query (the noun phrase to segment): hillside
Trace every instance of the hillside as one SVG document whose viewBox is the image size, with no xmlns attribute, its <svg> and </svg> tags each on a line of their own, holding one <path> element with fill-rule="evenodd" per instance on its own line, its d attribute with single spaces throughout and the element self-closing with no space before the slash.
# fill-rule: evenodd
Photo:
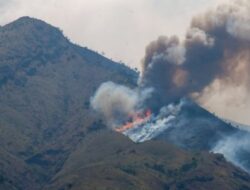
<svg viewBox="0 0 250 190">
<path fill-rule="evenodd" d="M 223 154 L 227 160 L 247 171 L 250 172 L 250 164 L 249 162 L 250 150 L 249 146 L 250 132 L 243 127 L 238 127 L 235 123 L 222 120 L 215 115 L 204 109 L 190 99 L 184 98 L 177 102 L 169 105 L 163 109 L 165 114 L 161 113 L 160 116 L 152 116 L 148 121 L 123 132 L 123 134 L 131 138 L 135 142 L 143 142 L 154 139 L 168 142 L 186 150 L 199 151 L 208 151 Z"/>
<path fill-rule="evenodd" d="M 205 152 L 194 152 L 183 150 L 165 142 L 151 141 L 140 144 L 134 143 L 122 135 L 109 131 L 102 120 L 90 107 L 90 98 L 102 82 L 111 81 L 135 88 L 138 74 L 125 66 L 114 62 L 88 49 L 73 44 L 64 36 L 60 30 L 40 20 L 27 17 L 23 17 L 13 22 L 0 28 L 0 161 L 0 189 L 7 190 L 27 190 L 106 189 L 224 189 L 250 189 L 250 176 L 236 167 L 226 162 L 222 155 L 215 155 Z"/>
<path fill-rule="evenodd" d="M 228 164 L 221 155 L 213 155 L 205 152 L 199 153 L 188 152 L 177 148 L 172 145 L 157 141 L 152 141 L 140 144 L 136 144 L 121 136 L 112 132 L 103 131 L 99 131 L 88 136 L 69 157 L 65 164 L 63 169 L 54 178 L 49 186 L 45 189 L 49 190 L 56 189 L 65 189 L 80 190 L 95 189 L 102 190 L 106 189 L 125 190 L 139 190 L 137 189 L 150 190 L 154 189 L 161 190 L 172 190 L 177 189 L 181 190 L 185 189 L 190 190 L 198 189 L 229 190 L 250 189 L 249 175 L 237 169 L 232 165 Z"/>
<path fill-rule="evenodd" d="M 27 17 L 23 17 L 5 26 L 1 27 L 0 32 L 0 137 L 1 148 L 9 154 L 18 159 L 39 171 L 44 181 L 60 167 L 67 155 L 84 136 L 91 126 L 95 125 L 95 119 L 89 107 L 89 100 L 96 89 L 103 81 L 111 80 L 120 83 L 134 85 L 137 77 L 136 73 L 124 66 L 114 62 L 86 48 L 82 48 L 69 42 L 63 35 L 60 30 L 47 24 L 42 21 Z M 9 168 L 4 172 L 9 173 Z M 5 159 L 2 155 L 0 160 Z"/>
</svg>

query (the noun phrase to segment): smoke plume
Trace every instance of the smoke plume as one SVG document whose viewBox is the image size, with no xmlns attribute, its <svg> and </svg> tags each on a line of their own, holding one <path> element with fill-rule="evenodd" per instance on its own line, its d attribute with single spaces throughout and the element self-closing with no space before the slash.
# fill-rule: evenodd
<svg viewBox="0 0 250 190">
<path fill-rule="evenodd" d="M 184 40 L 180 40 L 177 36 L 167 37 L 161 36 L 146 48 L 146 54 L 142 63 L 142 72 L 138 84 L 138 88 L 132 89 L 109 82 L 105 83 L 98 89 L 91 102 L 93 108 L 104 116 L 109 125 L 113 127 L 116 131 L 121 132 L 137 142 L 141 142 L 152 139 L 170 127 L 179 127 L 186 124 L 185 122 L 189 119 L 184 114 L 184 119 L 180 117 L 180 113 L 185 108 L 181 107 L 191 98 L 203 104 L 216 92 L 231 92 L 225 96 L 235 98 L 233 102 L 238 102 L 239 96 L 234 97 L 236 90 L 245 94 L 249 94 L 250 84 L 250 1 L 238 0 L 228 5 L 220 6 L 216 9 L 194 18 L 193 19 L 186 33 Z M 230 161 L 249 172 L 250 168 L 249 156 L 250 136 L 248 132 L 240 131 L 229 136 L 226 133 L 225 138 L 219 140 L 217 143 L 213 141 L 215 145 L 211 152 L 221 153 Z M 210 122 L 205 120 L 201 116 L 201 123 L 198 118 L 196 125 L 205 124 L 206 125 Z M 175 133 L 170 133 L 173 138 L 173 142 L 177 142 L 179 137 L 175 137 Z M 182 134 L 188 138 L 189 134 L 176 130 L 178 134 Z M 153 114 L 144 114 L 148 108 L 153 111 Z M 194 130 L 191 130 L 192 136 L 196 136 Z M 226 97 L 220 95 L 220 99 Z M 215 125 L 213 119 L 211 125 Z M 243 95 L 240 99 L 245 100 Z"/>
<path fill-rule="evenodd" d="M 114 128 L 124 123 L 129 119 L 131 115 L 133 115 L 141 109 L 143 108 L 143 101 L 147 99 L 150 94 L 152 90 L 150 88 L 140 91 L 136 89 L 131 89 L 127 87 L 110 82 L 106 82 L 101 85 L 95 94 L 91 99 L 91 104 L 92 108 L 101 114 L 105 119 L 109 125 Z"/>
<path fill-rule="evenodd" d="M 146 50 L 146 54 L 142 63 L 142 73 L 139 80 L 137 89 L 132 89 L 109 82 L 102 85 L 95 95 L 92 99 L 92 107 L 105 117 L 109 124 L 116 125 L 123 122 L 140 109 L 149 108 L 155 113 L 159 113 L 161 108 L 171 103 L 186 97 L 192 98 L 204 105 L 210 95 L 216 92 L 221 91 L 225 92 L 229 89 L 239 89 L 243 92 L 248 93 L 250 89 L 250 54 L 250 1 L 238 0 L 230 4 L 217 7 L 215 10 L 211 10 L 201 15 L 194 17 L 186 33 L 184 40 L 180 40 L 177 36 L 167 37 L 161 36 L 157 40 L 150 43 Z M 228 97 L 236 98 L 230 93 Z"/>
<path fill-rule="evenodd" d="M 204 92 L 214 89 L 214 83 L 217 82 L 217 89 L 222 90 L 229 86 L 242 86 L 248 90 L 250 79 L 248 74 L 250 70 L 250 1 L 236 1 L 229 5 L 220 6 L 215 10 L 210 11 L 193 19 L 184 40 L 180 41 L 177 36 L 169 37 L 160 37 L 149 45 L 146 50 L 146 55 L 142 64 L 142 74 L 139 85 L 143 88 L 152 86 L 155 90 L 152 97 L 148 102 L 149 106 L 155 109 L 160 109 L 164 105 L 177 100 L 183 97 L 191 96 L 201 101 Z"/>
</svg>

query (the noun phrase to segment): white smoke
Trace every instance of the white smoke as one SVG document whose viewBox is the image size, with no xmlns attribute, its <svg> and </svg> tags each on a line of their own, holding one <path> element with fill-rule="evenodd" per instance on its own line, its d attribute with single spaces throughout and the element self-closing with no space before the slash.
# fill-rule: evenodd
<svg viewBox="0 0 250 190">
<path fill-rule="evenodd" d="M 163 107 L 160 111 L 158 115 L 152 115 L 150 119 L 144 122 L 134 126 L 133 128 L 126 130 L 123 134 L 127 136 L 132 140 L 135 142 L 144 142 L 152 139 L 159 135 L 167 129 L 171 127 L 178 127 L 175 125 L 178 118 L 178 116 L 181 111 L 182 107 L 185 103 L 186 99 L 182 99 L 179 104 L 170 104 L 167 106 Z"/>
<path fill-rule="evenodd" d="M 118 126 L 129 118 L 129 116 L 134 115 L 137 111 L 143 107 L 142 102 L 150 96 L 152 89 L 148 88 L 141 91 L 137 89 L 132 89 L 128 87 L 116 84 L 112 82 L 104 82 L 98 89 L 95 94 L 91 99 L 91 104 L 92 108 L 102 115 L 105 119 L 108 125 L 114 128 Z"/>
<path fill-rule="evenodd" d="M 229 161 L 233 163 L 244 170 L 250 172 L 250 162 L 249 158 L 250 154 L 250 148 L 249 150 L 250 144 L 250 137 L 249 133 L 241 134 L 243 133 L 239 133 L 228 137 L 226 137 L 217 143 L 217 144 L 211 152 L 223 154 L 225 158 Z"/>
</svg>

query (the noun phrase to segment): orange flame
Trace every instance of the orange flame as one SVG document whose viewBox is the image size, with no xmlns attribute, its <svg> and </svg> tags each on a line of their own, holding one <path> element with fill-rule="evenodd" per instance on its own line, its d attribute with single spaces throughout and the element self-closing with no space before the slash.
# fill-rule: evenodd
<svg viewBox="0 0 250 190">
<path fill-rule="evenodd" d="M 143 114 L 139 113 L 138 115 L 138 113 L 132 116 L 132 120 L 131 122 L 127 122 L 126 124 L 119 128 L 117 128 L 114 130 L 121 133 L 123 132 L 134 127 L 135 126 L 143 123 L 149 120 L 152 114 L 151 110 L 147 110 L 146 113 Z"/>
</svg>

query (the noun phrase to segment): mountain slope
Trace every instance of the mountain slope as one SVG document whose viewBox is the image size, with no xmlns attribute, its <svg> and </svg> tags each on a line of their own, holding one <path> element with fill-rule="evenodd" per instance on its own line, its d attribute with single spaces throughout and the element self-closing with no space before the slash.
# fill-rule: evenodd
<svg viewBox="0 0 250 190">
<path fill-rule="evenodd" d="M 95 126 L 98 119 L 89 108 L 89 100 L 96 88 L 104 81 L 111 80 L 122 84 L 135 85 L 137 74 L 133 71 L 122 65 L 115 63 L 92 51 L 78 46 L 71 43 L 64 37 L 60 30 L 49 25 L 42 21 L 27 17 L 23 17 L 14 22 L 0 28 L 0 111 L 1 115 L 0 120 L 0 144 L 4 151 L 13 156 L 24 161 L 35 170 L 35 173 L 40 173 L 42 179 L 45 180 L 55 173 L 59 169 L 69 153 L 79 141 L 81 141 L 91 126 Z"/>
<path fill-rule="evenodd" d="M 70 156 L 66 162 L 64 168 L 56 176 L 45 190 L 60 189 L 71 189 L 73 190 L 96 189 L 100 190 L 105 189 L 133 190 L 142 189 L 148 190 L 155 189 L 159 190 L 174 189 L 204 189 L 222 190 L 250 189 L 250 178 L 248 174 L 243 172 L 226 162 L 222 155 L 214 155 L 207 153 L 192 153 L 179 149 L 172 145 L 157 141 L 150 141 L 145 143 L 137 144 L 133 143 L 124 137 L 112 132 L 104 131 L 99 131 L 88 136 Z"/>
<path fill-rule="evenodd" d="M 159 116 L 153 116 L 152 119 L 147 122 L 128 130 L 123 133 L 136 142 L 142 142 L 153 139 L 169 142 L 187 150 L 204 151 L 210 151 L 222 154 L 231 162 L 249 172 L 250 172 L 250 164 L 249 160 L 250 152 L 250 133 L 239 128 L 234 127 L 229 123 L 222 120 L 209 112 L 190 100 L 186 99 L 182 99 L 180 102 L 168 105 L 167 107 L 163 108 Z"/>
<path fill-rule="evenodd" d="M 36 181 L 40 179 L 35 175 L 33 175 L 33 171 L 29 167 L 23 160 L 16 157 L 10 154 L 1 148 L 0 149 L 0 156 L 1 154 L 0 161 L 0 189 L 12 190 L 13 189 L 31 189 L 40 185 Z"/>
</svg>

